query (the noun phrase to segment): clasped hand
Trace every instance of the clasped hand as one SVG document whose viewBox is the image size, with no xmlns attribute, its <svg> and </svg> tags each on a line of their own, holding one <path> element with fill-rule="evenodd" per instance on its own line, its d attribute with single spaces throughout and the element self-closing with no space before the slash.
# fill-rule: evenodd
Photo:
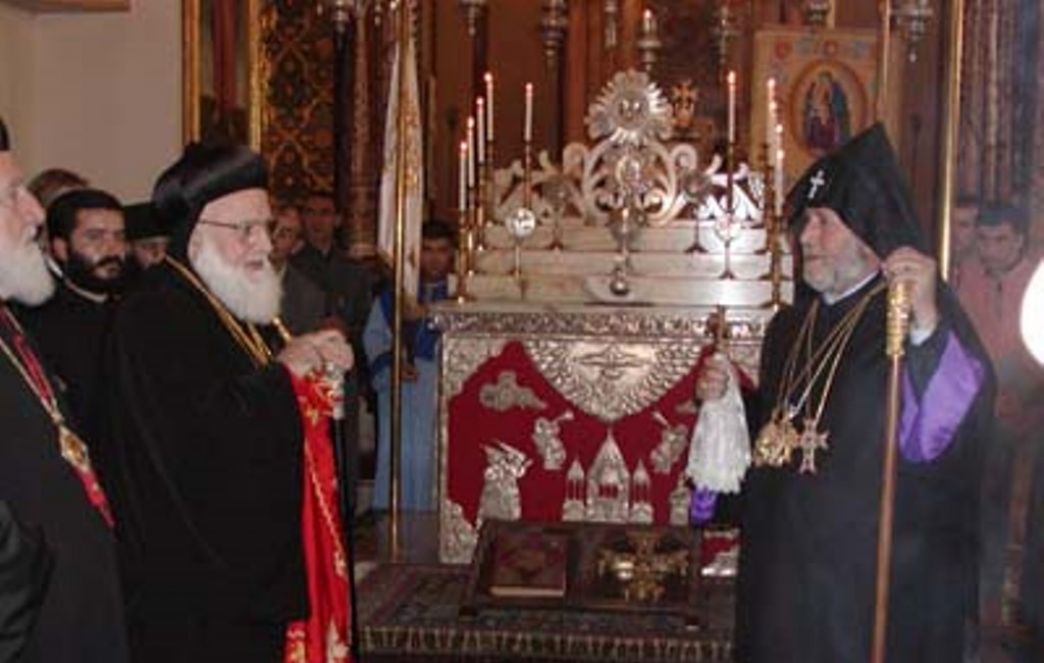
<svg viewBox="0 0 1044 663">
<path fill-rule="evenodd" d="M 277 357 L 278 361 L 285 365 L 291 372 L 300 377 L 316 372 L 339 371 L 343 373 L 351 369 L 354 364 L 354 356 L 351 348 L 340 331 L 329 329 L 292 338 Z"/>
</svg>

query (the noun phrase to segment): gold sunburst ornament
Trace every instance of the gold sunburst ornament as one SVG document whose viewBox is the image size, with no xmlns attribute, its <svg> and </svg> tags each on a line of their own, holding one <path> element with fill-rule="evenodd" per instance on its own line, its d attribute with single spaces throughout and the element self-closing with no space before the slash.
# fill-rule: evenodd
<svg viewBox="0 0 1044 663">
<path fill-rule="evenodd" d="M 587 120 L 589 138 L 596 140 L 608 137 L 611 143 L 618 145 L 641 145 L 654 140 L 667 140 L 672 132 L 672 108 L 660 88 L 651 81 L 647 73 L 632 70 L 617 73 L 605 87 L 600 96 L 591 107 Z"/>
</svg>

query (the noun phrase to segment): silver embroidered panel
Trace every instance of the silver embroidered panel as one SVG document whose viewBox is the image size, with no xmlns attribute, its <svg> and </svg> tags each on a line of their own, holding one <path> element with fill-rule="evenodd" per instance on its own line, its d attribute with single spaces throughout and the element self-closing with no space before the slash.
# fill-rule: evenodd
<svg viewBox="0 0 1044 663">
<path fill-rule="evenodd" d="M 609 423 L 642 411 L 654 403 L 691 370 L 699 354 L 699 343 L 638 343 L 555 340 L 528 340 L 523 342 L 526 353 L 542 376 L 561 394 L 582 411 Z"/>
</svg>

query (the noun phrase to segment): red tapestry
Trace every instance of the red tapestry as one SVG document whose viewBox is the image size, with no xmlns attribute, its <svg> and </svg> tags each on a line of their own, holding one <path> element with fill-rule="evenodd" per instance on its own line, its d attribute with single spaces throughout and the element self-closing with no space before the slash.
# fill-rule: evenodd
<svg viewBox="0 0 1044 663">
<path fill-rule="evenodd" d="M 587 472 L 606 439 L 610 425 L 584 412 L 565 398 L 541 375 L 518 342 L 508 343 L 500 355 L 488 361 L 469 377 L 460 393 L 449 401 L 446 497 L 462 506 L 465 518 L 472 523 L 476 522 L 487 462 L 485 447 L 502 442 L 524 453 L 532 462 L 518 484 L 521 497 L 521 519 L 529 521 L 561 521 L 567 486 L 566 473 L 576 458 Z M 652 504 L 655 524 L 667 524 L 670 519 L 670 494 L 676 487 L 687 458 L 687 443 L 697 416 L 692 406 L 698 363 L 656 401 L 641 411 L 614 422 L 610 427 L 632 477 L 640 461 L 650 476 L 648 501 Z M 518 386 L 529 389 L 547 406 L 539 409 L 513 407 L 502 412 L 483 406 L 480 394 L 483 386 L 495 383 L 504 371 L 515 372 Z M 560 470 L 546 470 L 532 437 L 537 418 L 554 419 L 567 411 L 573 412 L 573 419 L 561 421 L 561 439 L 566 451 L 566 458 Z M 657 420 L 657 412 L 669 426 L 685 425 L 686 449 L 664 475 L 655 471 L 649 455 L 660 443 L 664 425 Z"/>
</svg>

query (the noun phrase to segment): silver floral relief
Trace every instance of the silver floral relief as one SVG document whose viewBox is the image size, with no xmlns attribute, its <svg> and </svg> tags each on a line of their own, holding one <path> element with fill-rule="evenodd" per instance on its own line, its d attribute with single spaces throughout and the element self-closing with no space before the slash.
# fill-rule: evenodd
<svg viewBox="0 0 1044 663">
<path fill-rule="evenodd" d="M 483 385 L 480 390 L 479 399 L 483 407 L 498 412 L 503 412 L 515 408 L 541 410 L 546 409 L 547 404 L 536 396 L 532 389 L 519 385 L 517 373 L 513 371 L 504 371 L 499 374 L 496 382 Z"/>
<path fill-rule="evenodd" d="M 494 445 L 484 445 L 487 463 L 484 473 L 484 482 L 480 500 L 477 519 L 479 524 L 487 519 L 510 520 L 518 520 L 521 516 L 521 497 L 518 482 L 526 473 L 532 462 L 521 450 L 500 441 L 494 441 Z"/>
<path fill-rule="evenodd" d="M 441 365 L 442 379 L 442 387 L 445 391 L 447 400 L 460 394 L 467 379 L 487 361 L 499 355 L 508 342 L 508 338 L 477 337 L 445 335 L 442 340 L 442 361 Z"/>
<path fill-rule="evenodd" d="M 539 372 L 561 394 L 583 412 L 609 423 L 642 411 L 657 401 L 691 370 L 699 354 L 699 345 L 695 343 L 622 343 L 614 341 L 602 341 L 566 339 L 526 340 L 522 346 Z"/>
<path fill-rule="evenodd" d="M 566 457 L 566 450 L 561 437 L 561 424 L 566 421 L 574 420 L 574 413 L 568 410 L 554 419 L 549 419 L 541 417 L 535 421 L 532 440 L 543 461 L 543 469 L 551 471 L 562 470 Z"/>
<path fill-rule="evenodd" d="M 466 564 L 470 562 L 478 540 L 477 529 L 466 519 L 461 505 L 449 499 L 443 499 L 442 504 L 440 523 L 440 562 L 455 564 Z"/>
<path fill-rule="evenodd" d="M 650 453 L 649 459 L 654 471 L 659 474 L 669 474 L 672 468 L 681 458 L 689 444 L 689 435 L 688 428 L 683 424 L 673 425 L 658 411 L 653 414 L 653 417 L 661 427 L 661 440 Z"/>
</svg>

